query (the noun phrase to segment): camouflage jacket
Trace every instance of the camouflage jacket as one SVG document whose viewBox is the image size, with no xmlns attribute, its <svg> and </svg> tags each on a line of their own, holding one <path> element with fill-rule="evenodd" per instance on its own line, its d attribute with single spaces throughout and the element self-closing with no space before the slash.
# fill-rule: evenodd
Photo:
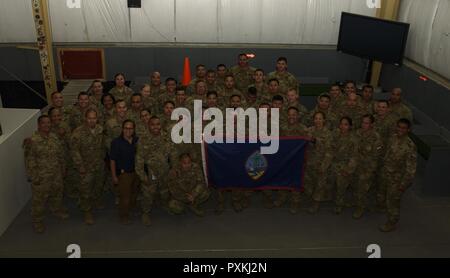
<svg viewBox="0 0 450 278">
<path fill-rule="evenodd" d="M 35 132 L 32 136 L 30 142 L 24 145 L 24 154 L 26 170 L 33 183 L 38 184 L 41 178 L 50 178 L 56 175 L 62 175 L 66 166 L 64 156 L 64 149 L 60 139 L 53 133 L 50 133 L 48 137 L 42 136 L 39 132 Z"/>
<path fill-rule="evenodd" d="M 267 80 L 269 80 L 275 78 L 280 82 L 280 90 L 285 94 L 291 88 L 295 88 L 298 92 L 299 90 L 299 83 L 297 79 L 296 79 L 294 75 L 288 72 L 284 72 L 280 73 L 280 72 L 275 71 L 268 74 Z"/>
<path fill-rule="evenodd" d="M 333 158 L 332 166 L 336 171 L 340 171 L 344 170 L 348 173 L 352 173 L 356 170 L 357 162 L 357 153 L 358 143 L 356 135 L 352 132 L 345 136 L 341 134 L 340 130 L 333 131 L 332 143 L 331 141 Z"/>
<path fill-rule="evenodd" d="M 170 169 L 170 162 L 175 160 L 175 154 L 172 143 L 167 138 L 165 134 L 161 133 L 158 137 L 151 134 L 149 136 L 140 138 L 137 144 L 137 148 L 135 170 L 141 180 L 144 184 L 148 184 L 152 181 L 161 180 L 165 179 Z"/>
<path fill-rule="evenodd" d="M 386 152 L 384 158 L 383 169 L 383 173 L 389 175 L 398 177 L 402 184 L 406 186 L 410 184 L 413 180 L 416 172 L 417 164 L 417 148 L 413 141 L 407 136 L 401 137 L 394 135 L 390 139 L 386 148 Z"/>
<path fill-rule="evenodd" d="M 104 160 L 106 152 L 104 141 L 104 135 L 102 126 L 98 125 L 92 130 L 86 125 L 82 125 L 73 131 L 71 138 L 71 152 L 74 164 L 77 169 L 83 167 L 88 171 L 96 171 L 104 166 Z"/>
<path fill-rule="evenodd" d="M 200 166 L 195 163 L 193 163 L 190 171 L 183 171 L 180 167 L 176 167 L 171 170 L 169 174 L 168 184 L 171 195 L 176 199 L 179 200 L 187 201 L 186 193 L 193 194 L 194 198 L 199 195 L 202 191 L 207 189 L 205 184 L 204 179 L 203 173 Z"/>
</svg>

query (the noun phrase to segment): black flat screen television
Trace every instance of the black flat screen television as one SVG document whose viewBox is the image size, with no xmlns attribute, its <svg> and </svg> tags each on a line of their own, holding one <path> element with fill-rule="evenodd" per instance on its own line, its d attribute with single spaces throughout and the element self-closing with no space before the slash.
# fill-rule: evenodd
<svg viewBox="0 0 450 278">
<path fill-rule="evenodd" d="M 341 18 L 339 36 L 337 50 L 349 54 L 371 60 L 379 61 L 388 64 L 394 64 L 401 65 L 403 61 L 409 30 L 410 24 L 393 21 L 343 12 Z"/>
</svg>

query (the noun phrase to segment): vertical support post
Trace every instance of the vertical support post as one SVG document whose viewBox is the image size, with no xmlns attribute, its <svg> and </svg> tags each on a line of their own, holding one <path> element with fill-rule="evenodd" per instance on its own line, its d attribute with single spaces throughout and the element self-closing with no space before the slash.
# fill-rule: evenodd
<svg viewBox="0 0 450 278">
<path fill-rule="evenodd" d="M 377 11 L 376 15 L 378 18 L 390 20 L 396 20 L 398 16 L 398 13 L 400 5 L 400 0 L 381 0 L 381 6 Z M 375 87 L 379 86 L 379 81 L 381 73 L 382 67 L 382 63 L 377 61 L 374 61 L 372 67 L 371 85 Z"/>
<path fill-rule="evenodd" d="M 46 94 L 47 98 L 47 102 L 50 103 L 51 94 L 55 91 L 57 91 L 57 87 L 55 70 L 55 66 L 53 56 L 53 45 L 51 29 L 48 10 L 48 0 L 31 0 L 36 31 L 37 37 L 37 43 L 39 51 L 39 54 L 45 87 Z"/>
</svg>

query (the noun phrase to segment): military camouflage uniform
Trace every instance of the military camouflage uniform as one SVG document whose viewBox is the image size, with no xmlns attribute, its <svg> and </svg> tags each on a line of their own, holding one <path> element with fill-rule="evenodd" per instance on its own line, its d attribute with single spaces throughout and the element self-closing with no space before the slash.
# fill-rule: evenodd
<svg viewBox="0 0 450 278">
<path fill-rule="evenodd" d="M 83 125 L 75 129 L 71 137 L 71 151 L 75 167 L 79 170 L 82 168 L 87 172 L 83 175 L 81 175 L 81 181 L 79 187 L 80 198 L 79 202 L 80 208 L 83 212 L 88 212 L 92 211 L 93 207 L 99 205 L 102 201 L 104 191 L 105 177 L 105 167 L 104 160 L 106 152 L 104 142 L 103 126 L 97 125 L 92 131 L 87 125 Z"/>
<path fill-rule="evenodd" d="M 151 85 L 150 88 L 151 86 L 151 93 L 153 98 L 158 99 L 159 95 L 164 94 L 166 90 L 166 89 L 165 85 L 160 84 L 159 86 L 155 86 Z"/>
<path fill-rule="evenodd" d="M 148 109 L 150 110 L 152 115 L 158 114 L 161 108 L 159 106 L 158 101 L 154 96 L 150 96 L 148 97 L 144 97 L 142 98 L 143 102 L 143 105 L 144 109 Z"/>
<path fill-rule="evenodd" d="M 347 103 L 345 103 L 339 107 L 335 113 L 336 113 L 337 117 L 337 124 L 339 124 L 339 120 L 343 117 L 349 117 L 351 120 L 352 118 L 353 128 L 357 129 L 361 127 L 362 116 L 364 116 L 364 112 L 363 108 L 359 105 L 351 106 L 347 105 Z"/>
<path fill-rule="evenodd" d="M 376 101 L 372 100 L 368 102 L 362 100 L 361 102 L 362 112 L 363 110 L 363 115 L 367 114 L 371 115 L 375 114 L 375 110 Z"/>
<path fill-rule="evenodd" d="M 400 103 L 396 104 L 390 103 L 390 106 L 391 112 L 396 118 L 398 120 L 402 118 L 408 119 L 412 124 L 413 122 L 413 114 L 410 108 L 403 103 Z"/>
<path fill-rule="evenodd" d="M 325 127 L 319 130 L 312 126 L 308 131 L 310 136 L 313 138 L 314 142 L 310 144 L 307 161 L 305 175 L 305 193 L 309 196 L 311 196 L 314 201 L 318 202 L 331 200 L 331 189 L 327 182 L 327 171 L 331 163 L 332 157 L 332 146 L 331 148 L 332 133 Z"/>
<path fill-rule="evenodd" d="M 384 157 L 384 162 L 381 174 L 383 182 L 381 187 L 377 194 L 378 203 L 385 203 L 387 211 L 388 218 L 390 222 L 397 223 L 400 217 L 400 204 L 403 191 L 407 189 L 411 184 L 415 176 L 417 165 L 417 150 L 416 146 L 408 136 L 400 137 L 394 134 L 391 138 L 387 146 L 386 153 Z"/>
<path fill-rule="evenodd" d="M 335 196 L 336 207 L 342 208 L 344 205 L 346 191 L 350 185 L 353 173 L 354 173 L 357 166 L 357 151 L 358 143 L 357 138 L 353 132 L 351 132 L 347 135 L 341 134 L 340 130 L 333 131 L 332 146 L 333 162 L 331 166 L 332 178 L 333 183 L 336 185 L 336 198 Z M 347 175 L 343 175 L 344 171 Z"/>
<path fill-rule="evenodd" d="M 184 171 L 179 167 L 174 168 L 169 172 L 168 184 L 171 196 L 172 197 L 169 203 L 169 208 L 172 213 L 177 214 L 183 213 L 186 205 L 197 207 L 208 200 L 210 194 L 208 189 L 205 184 L 203 172 L 197 164 L 193 163 L 192 168 L 188 171 Z M 187 198 L 185 194 L 192 194 L 194 198 L 194 202 L 191 203 Z"/>
<path fill-rule="evenodd" d="M 105 125 L 108 120 L 114 117 L 115 117 L 115 108 L 113 108 L 109 110 L 106 110 L 103 106 L 102 109 L 100 111 L 102 115 L 102 120 L 104 121 L 99 123 L 102 125 Z"/>
<path fill-rule="evenodd" d="M 137 145 L 136 162 L 135 169 L 141 181 L 141 187 L 143 200 L 141 202 L 142 209 L 144 214 L 149 214 L 151 211 L 156 193 L 159 193 L 163 205 L 167 205 L 169 201 L 170 197 L 167 181 L 167 177 L 170 167 L 170 161 L 174 161 L 174 152 L 171 144 L 164 133 L 158 136 L 151 134 L 147 137 L 140 138 Z"/>
<path fill-rule="evenodd" d="M 267 80 L 273 79 L 277 79 L 280 83 L 280 92 L 281 90 L 283 96 L 285 96 L 287 92 L 290 88 L 295 88 L 299 93 L 299 83 L 297 79 L 296 79 L 294 75 L 288 72 L 279 72 L 275 71 L 268 74 Z"/>
<path fill-rule="evenodd" d="M 236 65 L 231 68 L 230 71 L 234 78 L 236 86 L 236 88 L 242 92 L 245 92 L 250 84 L 252 84 L 253 80 L 253 76 L 256 69 L 252 67 L 241 68 L 240 66 Z"/>
<path fill-rule="evenodd" d="M 313 126 L 314 121 L 313 117 L 316 112 L 321 112 L 325 114 L 326 119 L 326 127 L 330 130 L 334 130 L 338 125 L 339 120 L 337 115 L 330 109 L 326 110 L 326 111 L 321 109 L 317 106 L 315 109 L 311 110 L 307 118 L 305 126 Z"/>
<path fill-rule="evenodd" d="M 68 122 L 72 130 L 74 130 L 78 127 L 84 124 L 85 120 L 85 112 L 89 109 L 93 109 L 97 111 L 98 124 L 99 123 L 100 125 L 103 121 L 102 114 L 98 108 L 94 105 L 90 105 L 86 108 L 82 110 L 79 106 L 76 105 L 72 110 L 70 115 L 69 122 Z"/>
<path fill-rule="evenodd" d="M 286 112 L 290 107 L 294 107 L 298 109 L 299 110 L 299 114 L 300 122 L 305 125 L 306 125 L 308 120 L 307 118 L 309 114 L 309 112 L 307 108 L 299 102 L 298 101 L 293 103 L 286 102 L 284 106 Z"/>
<path fill-rule="evenodd" d="M 131 97 L 133 94 L 134 93 L 132 89 L 126 86 L 124 86 L 122 90 L 120 90 L 116 87 L 113 88 L 108 92 L 113 95 L 116 101 L 123 100 L 127 103 L 127 106 L 130 106 L 130 103 Z"/>
<path fill-rule="evenodd" d="M 71 134 L 71 130 L 68 124 L 63 121 L 57 125 L 53 123 L 51 127 L 51 132 L 57 136 L 60 141 L 62 145 L 64 150 L 65 168 L 67 174 L 64 180 L 64 191 L 66 195 L 72 198 L 78 197 L 78 186 L 80 179 L 79 175 L 77 171 L 74 167 L 74 163 L 70 154 Z"/>
<path fill-rule="evenodd" d="M 369 131 L 364 131 L 361 129 L 356 132 L 356 136 L 358 141 L 357 148 L 357 161 L 358 165 L 355 172 L 354 197 L 355 197 L 356 207 L 364 210 L 367 206 L 367 196 L 370 189 L 374 184 L 375 174 L 376 176 L 377 165 L 383 151 L 383 144 L 380 135 L 373 129 Z"/>
<path fill-rule="evenodd" d="M 32 182 L 32 191 L 31 214 L 33 223 L 40 223 L 44 220 L 45 206 L 48 200 L 51 212 L 56 213 L 63 210 L 63 172 L 65 171 L 64 148 L 55 134 L 51 133 L 47 136 L 43 136 L 39 132 L 35 132 L 31 138 L 30 143 L 24 145 L 25 162 L 27 173 Z"/>
</svg>

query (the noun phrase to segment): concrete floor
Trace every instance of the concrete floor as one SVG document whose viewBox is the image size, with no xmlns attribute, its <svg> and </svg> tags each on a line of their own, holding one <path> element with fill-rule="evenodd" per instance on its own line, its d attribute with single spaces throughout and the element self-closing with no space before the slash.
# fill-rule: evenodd
<svg viewBox="0 0 450 278">
<path fill-rule="evenodd" d="M 262 207 L 260 194 L 254 194 L 252 201 L 252 207 L 237 215 L 229 206 L 223 215 L 217 217 L 214 213 L 214 200 L 207 204 L 207 215 L 203 218 L 198 218 L 189 212 L 185 215 L 176 217 L 169 215 L 161 209 L 156 209 L 152 215 L 153 225 L 148 228 L 142 226 L 137 216 L 131 226 L 123 226 L 118 223 L 117 213 L 110 198 L 108 208 L 96 213 L 96 225 L 89 227 L 82 223 L 82 216 L 73 203 L 69 204 L 71 215 L 70 219 L 62 223 L 50 216 L 46 218 L 47 230 L 43 235 L 33 234 L 29 213 L 29 207 L 26 207 L 0 239 L 0 257 L 67 257 L 66 246 L 74 243 L 80 245 L 82 257 L 207 257 L 287 257 L 291 258 L 304 257 L 367 257 L 366 248 L 369 244 L 379 244 L 382 257 L 450 257 L 450 198 L 423 197 L 420 193 L 420 173 L 412 189 L 407 192 L 403 201 L 401 222 L 397 231 L 389 234 L 384 234 L 378 231 L 378 225 L 385 221 L 385 215 L 370 213 L 358 221 L 352 220 L 350 208 L 339 216 L 334 215 L 332 204 L 326 204 L 318 214 L 313 216 L 306 213 L 306 204 L 301 213 L 295 216 L 290 215 L 287 208 L 267 210 Z"/>
</svg>

